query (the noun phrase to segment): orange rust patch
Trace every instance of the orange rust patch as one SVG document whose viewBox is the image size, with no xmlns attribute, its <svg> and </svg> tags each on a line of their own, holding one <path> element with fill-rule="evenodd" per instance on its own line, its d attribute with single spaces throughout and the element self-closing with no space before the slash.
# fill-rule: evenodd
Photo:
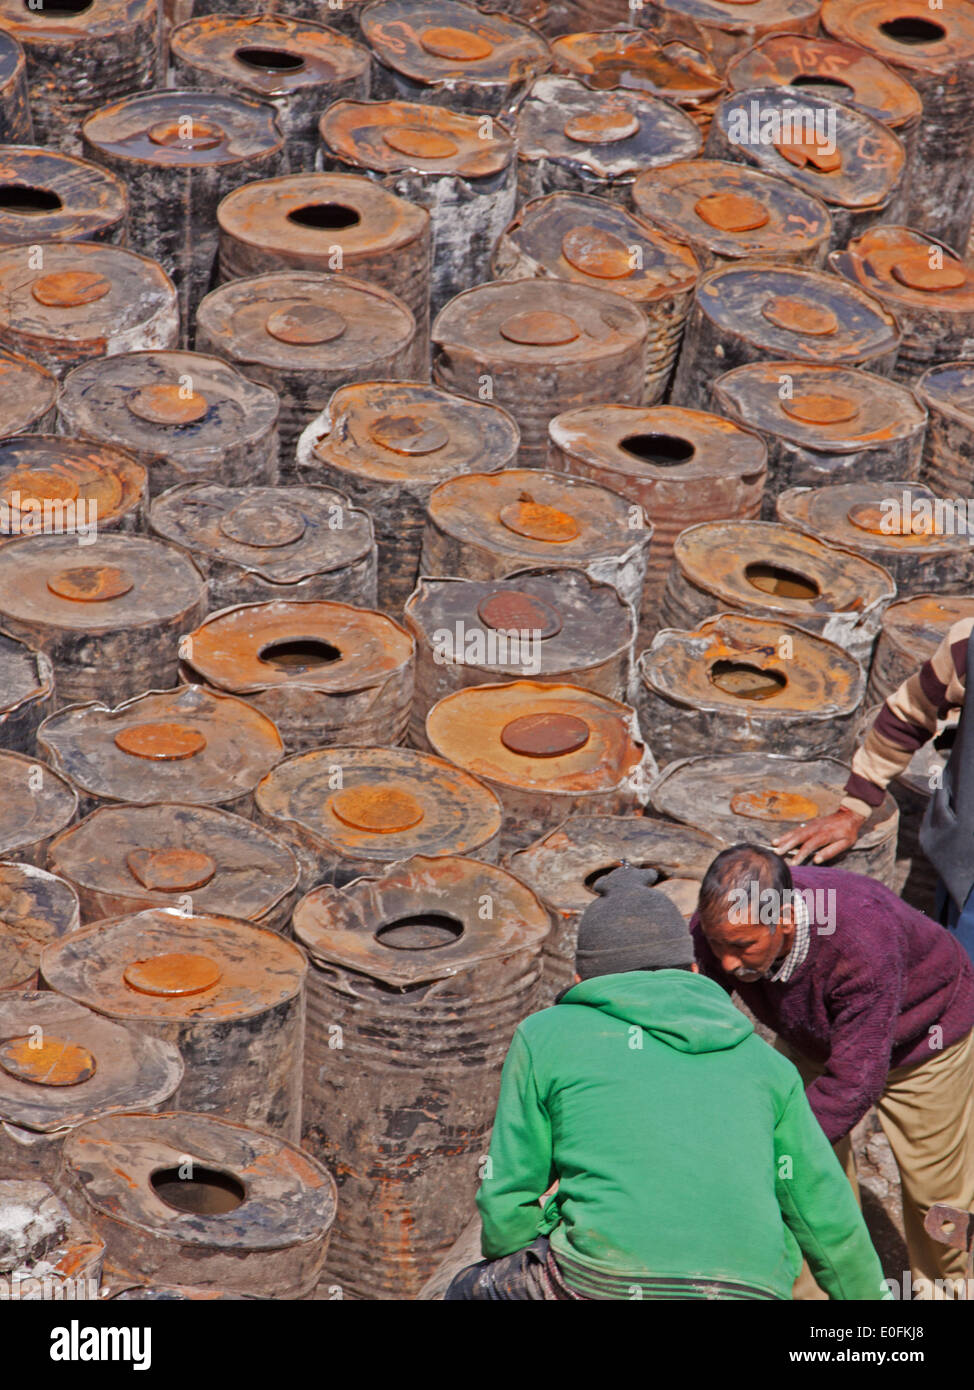
<svg viewBox="0 0 974 1390">
<path fill-rule="evenodd" d="M 168 892 L 187 891 L 201 887 L 212 879 L 217 868 L 213 859 L 204 853 L 183 848 L 152 850 L 139 848 L 127 853 L 126 862 L 135 879 L 149 890 Z"/>
<path fill-rule="evenodd" d="M 695 203 L 694 212 L 706 223 L 717 230 L 738 233 L 754 230 L 765 226 L 770 220 L 770 213 L 758 200 L 747 195 L 731 193 L 713 193 L 704 196 Z"/>
<path fill-rule="evenodd" d="M 450 437 L 446 428 L 438 421 L 417 416 L 399 416 L 385 415 L 376 420 L 369 431 L 370 438 L 382 447 L 403 455 L 422 455 L 437 451 L 449 442 Z"/>
<path fill-rule="evenodd" d="M 826 173 L 836 172 L 842 168 L 842 158 L 839 149 L 828 150 L 828 142 L 814 133 L 810 139 L 791 138 L 792 132 L 786 132 L 779 140 L 774 141 L 774 147 L 785 160 L 796 167 L 803 168 L 810 165 L 819 172 Z"/>
<path fill-rule="evenodd" d="M 58 597 L 79 602 L 103 602 L 123 596 L 133 589 L 134 581 L 126 571 L 118 567 L 109 565 L 100 566 L 90 565 L 73 567 L 59 571 L 47 581 L 47 588 Z"/>
<path fill-rule="evenodd" d="M 114 737 L 115 745 L 125 753 L 150 760 L 163 761 L 187 759 L 201 752 L 206 745 L 206 738 L 196 727 L 167 722 L 163 723 L 145 723 L 120 730 Z"/>
<path fill-rule="evenodd" d="M 554 635 L 562 629 L 561 617 L 552 606 L 532 595 L 515 590 L 500 590 L 484 598 L 478 606 L 478 615 L 489 628 L 504 632 L 537 632 L 542 638 Z"/>
<path fill-rule="evenodd" d="M 569 714 L 554 712 L 538 712 L 515 718 L 503 726 L 500 736 L 503 744 L 509 751 L 525 756 L 543 758 L 562 756 L 572 753 L 585 746 L 590 736 L 590 728 L 584 720 Z"/>
<path fill-rule="evenodd" d="M 748 818 L 766 821 L 792 820 L 801 821 L 818 816 L 819 807 L 813 800 L 800 794 L 768 788 L 763 790 L 736 794 L 730 799 L 730 808 L 735 814 Z"/>
<path fill-rule="evenodd" d="M 573 319 L 560 313 L 541 310 L 524 312 L 510 316 L 499 325 L 500 335 L 509 341 L 530 346 L 555 346 L 570 343 L 579 337 L 579 330 Z"/>
<path fill-rule="evenodd" d="M 424 811 L 419 801 L 408 792 L 393 785 L 381 784 L 376 786 L 349 787 L 335 793 L 327 803 L 338 819 L 352 828 L 379 834 L 404 832 L 424 819 Z"/>
<path fill-rule="evenodd" d="M 110 293 L 112 283 L 104 276 L 95 272 L 75 271 L 66 271 L 49 274 L 38 278 L 31 287 L 31 294 L 36 301 L 48 307 L 78 307 L 95 302 Z"/>
<path fill-rule="evenodd" d="M 933 527 L 932 517 L 922 517 L 904 516 L 902 508 L 897 508 L 894 515 L 877 504 L 867 503 L 859 503 L 848 510 L 847 517 L 850 523 L 862 530 L 878 535 L 901 536 L 927 536 L 931 534 Z"/>
<path fill-rule="evenodd" d="M 535 540 L 556 543 L 566 543 L 577 538 L 580 532 L 576 519 L 571 515 L 552 506 L 535 502 L 529 495 L 523 495 L 518 500 L 507 504 L 499 510 L 498 517 L 502 524 L 513 533 Z"/>
<path fill-rule="evenodd" d="M 224 130 L 214 122 L 207 122 L 192 117 L 185 121 L 160 122 L 150 128 L 147 132 L 149 140 L 156 145 L 187 151 L 212 149 L 221 144 L 226 138 Z"/>
<path fill-rule="evenodd" d="M 315 345 L 331 341 L 339 337 L 346 331 L 347 325 L 345 318 L 335 311 L 322 306 L 304 302 L 296 302 L 276 309 L 268 316 L 265 326 L 267 333 L 279 341 L 294 345 Z"/>
<path fill-rule="evenodd" d="M 580 114 L 570 118 L 563 127 L 564 133 L 568 138 L 579 143 L 592 144 L 603 144 L 612 143 L 629 138 L 639 130 L 640 123 L 637 117 L 625 107 L 607 107 L 601 112 Z"/>
<path fill-rule="evenodd" d="M 892 275 L 900 283 L 909 288 L 929 292 L 933 292 L 961 288 L 967 281 L 967 273 L 958 262 L 948 260 L 938 267 L 931 265 L 928 250 L 917 248 L 900 257 L 892 266 Z"/>
<path fill-rule="evenodd" d="M 562 255 L 568 263 L 585 274 L 606 279 L 622 278 L 631 275 L 633 268 L 629 248 L 623 240 L 612 233 L 593 226 L 581 226 L 571 230 L 563 237 L 561 247 Z"/>
<path fill-rule="evenodd" d="M 205 992 L 213 988 L 220 981 L 222 973 L 217 962 L 204 955 L 177 952 L 159 955 L 131 963 L 122 971 L 126 985 L 138 992 L 157 996 L 182 997 Z"/>
<path fill-rule="evenodd" d="M 188 424 L 202 419 L 209 408 L 205 397 L 193 391 L 185 392 L 183 386 L 161 383 L 144 387 L 132 395 L 126 403 L 130 412 L 139 418 L 151 423 L 166 425 Z"/>
<path fill-rule="evenodd" d="M 32 1084 L 51 1086 L 72 1086 L 90 1079 L 96 1071 L 96 1059 L 87 1048 L 62 1038 L 46 1035 L 38 1047 L 36 1038 L 24 1036 L 5 1040 L 0 1046 L 0 1067 L 16 1079 Z"/>
<path fill-rule="evenodd" d="M 781 410 L 790 417 L 809 424 L 835 424 L 854 419 L 860 412 L 858 404 L 850 398 L 836 395 L 808 393 L 781 402 Z"/>
<path fill-rule="evenodd" d="M 459 147 L 455 141 L 446 136 L 435 131 L 408 127 L 394 127 L 382 133 L 383 142 L 392 149 L 408 156 L 426 159 L 445 159 L 457 154 Z"/>
<path fill-rule="evenodd" d="M 3 484 L 2 494 L 9 506 L 12 494 L 17 493 L 35 498 L 64 501 L 72 501 L 78 498 L 80 491 L 79 484 L 69 477 L 51 470 L 24 467 L 9 474 Z"/>
<path fill-rule="evenodd" d="M 448 26 L 427 28 L 419 34 L 419 42 L 422 48 L 433 56 L 463 62 L 480 60 L 490 56 L 495 46 L 481 36 L 470 31 Z"/>
<path fill-rule="evenodd" d="M 762 317 L 777 326 L 789 331 L 805 335 L 822 336 L 834 333 L 838 327 L 838 320 L 834 312 L 826 306 L 795 297 L 775 296 L 766 301 L 762 308 Z"/>
</svg>

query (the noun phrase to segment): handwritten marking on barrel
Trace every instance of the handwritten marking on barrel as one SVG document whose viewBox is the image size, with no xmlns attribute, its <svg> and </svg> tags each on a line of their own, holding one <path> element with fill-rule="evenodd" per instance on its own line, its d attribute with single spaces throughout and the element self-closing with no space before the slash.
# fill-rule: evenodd
<svg viewBox="0 0 974 1390">
<path fill-rule="evenodd" d="M 785 296 L 775 296 L 765 301 L 761 311 L 764 318 L 775 325 L 788 331 L 804 335 L 823 336 L 837 332 L 838 318 L 831 309 L 808 300 Z"/>
<path fill-rule="evenodd" d="M 206 416 L 208 404 L 204 396 L 194 391 L 186 392 L 180 385 L 171 383 L 159 383 L 141 388 L 126 401 L 127 409 L 136 417 L 151 423 L 165 425 L 182 425 L 194 423 Z"/>
<path fill-rule="evenodd" d="M 507 723 L 501 731 L 501 742 L 509 751 L 528 757 L 547 758 L 567 755 L 585 746 L 590 736 L 590 727 L 584 720 L 572 715 L 554 712 L 539 712 L 518 717 Z"/>
<path fill-rule="evenodd" d="M 79 307 L 98 301 L 111 291 L 111 282 L 104 276 L 95 272 L 75 271 L 64 271 L 41 276 L 31 285 L 31 294 L 36 301 L 45 306 L 67 308 Z"/>
<path fill-rule="evenodd" d="M 556 609 L 538 597 L 517 590 L 499 590 L 483 598 L 476 611 L 486 626 L 501 632 L 529 632 L 543 639 L 556 635 L 562 628 L 562 620 Z"/>
<path fill-rule="evenodd" d="M 860 407 L 854 399 L 837 395 L 821 393 L 808 393 L 780 402 L 782 411 L 790 417 L 805 423 L 821 425 L 842 423 L 853 419 L 859 415 Z"/>
<path fill-rule="evenodd" d="M 765 789 L 735 794 L 730 800 L 730 809 L 734 814 L 751 819 L 766 821 L 804 821 L 819 815 L 818 803 L 800 794 L 766 787 Z"/>
<path fill-rule="evenodd" d="M 187 892 L 201 887 L 213 879 L 216 869 L 216 862 L 205 853 L 184 848 L 175 847 L 155 850 L 140 848 L 130 851 L 126 857 L 126 864 L 137 881 L 150 891 L 173 892 Z"/>
<path fill-rule="evenodd" d="M 97 1064 L 94 1055 L 82 1045 L 46 1034 L 38 1047 L 36 1037 L 17 1037 L 4 1040 L 0 1045 L 0 1067 L 16 1079 L 30 1084 L 59 1087 L 76 1085 L 88 1080 L 95 1074 Z"/>
<path fill-rule="evenodd" d="M 187 759 L 201 752 L 206 746 L 206 738 L 196 727 L 174 723 L 163 722 L 134 725 L 119 731 L 114 737 L 115 745 L 124 753 L 154 761 L 173 761 Z"/>
<path fill-rule="evenodd" d="M 561 247 L 562 255 L 569 264 L 586 274 L 603 279 L 623 278 L 632 274 L 633 266 L 629 246 L 613 233 L 588 225 L 571 229 L 563 236 Z"/>
<path fill-rule="evenodd" d="M 739 233 L 759 229 L 770 221 L 770 212 L 756 199 L 747 195 L 724 192 L 708 194 L 699 199 L 695 205 L 694 210 L 700 219 L 715 229 L 735 233 Z"/>
<path fill-rule="evenodd" d="M 470 31 L 448 26 L 426 28 L 419 36 L 419 42 L 422 48 L 433 56 L 463 62 L 481 60 L 490 56 L 495 46 L 482 36 Z"/>
<path fill-rule="evenodd" d="M 410 829 L 424 819 L 424 811 L 419 801 L 408 792 L 392 785 L 381 784 L 376 786 L 361 786 L 342 789 L 329 798 L 327 805 L 341 821 L 352 828 L 379 834 L 397 833 Z"/>
<path fill-rule="evenodd" d="M 404 455 L 421 455 L 435 452 L 449 443 L 449 433 L 440 421 L 413 415 L 398 416 L 386 415 L 376 420 L 369 430 L 371 439 L 382 447 Z"/>
<path fill-rule="evenodd" d="M 216 987 L 223 975 L 217 962 L 202 954 L 175 952 L 162 954 L 130 963 L 123 971 L 123 979 L 130 988 L 149 995 L 178 998 L 202 993 Z"/>
<path fill-rule="evenodd" d="M 134 580 L 124 569 L 109 565 L 87 565 L 72 567 L 59 571 L 48 579 L 47 586 L 52 593 L 62 598 L 79 602 L 104 602 L 123 596 L 134 588 Z"/>
<path fill-rule="evenodd" d="M 279 341 L 294 345 L 316 345 L 331 341 L 343 335 L 347 328 L 347 322 L 341 314 L 320 305 L 303 302 L 297 302 L 275 309 L 268 317 L 265 324 L 266 331 Z"/>
</svg>

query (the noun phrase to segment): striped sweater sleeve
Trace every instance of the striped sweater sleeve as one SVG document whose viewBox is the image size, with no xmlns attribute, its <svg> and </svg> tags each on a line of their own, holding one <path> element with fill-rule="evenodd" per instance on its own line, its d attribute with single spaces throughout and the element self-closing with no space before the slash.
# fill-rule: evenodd
<svg viewBox="0 0 974 1390">
<path fill-rule="evenodd" d="M 888 697 L 854 758 L 841 805 L 866 818 L 879 806 L 889 782 L 905 770 L 916 751 L 936 733 L 937 724 L 950 710 L 963 706 L 965 695 L 967 645 L 974 627 L 974 618 L 965 618 L 952 625 L 932 657 Z"/>
</svg>

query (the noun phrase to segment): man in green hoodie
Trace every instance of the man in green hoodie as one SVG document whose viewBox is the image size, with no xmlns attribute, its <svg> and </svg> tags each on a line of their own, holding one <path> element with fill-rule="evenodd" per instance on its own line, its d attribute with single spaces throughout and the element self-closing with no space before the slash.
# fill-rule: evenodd
<svg viewBox="0 0 974 1390">
<path fill-rule="evenodd" d="M 485 1176 L 478 1194 L 485 1260 L 457 1274 L 446 1295 L 447 1301 L 674 1298 L 789 1299 L 804 1255 L 822 1288 L 834 1299 L 888 1298 L 880 1265 L 847 1179 L 810 1108 L 796 1067 L 755 1035 L 751 1024 L 716 983 L 695 973 L 693 945 L 686 923 L 669 899 L 649 887 L 656 874 L 624 866 L 603 877 L 579 927 L 575 984 L 553 1007 L 531 1015 L 518 1026 L 506 1059 Z"/>
</svg>

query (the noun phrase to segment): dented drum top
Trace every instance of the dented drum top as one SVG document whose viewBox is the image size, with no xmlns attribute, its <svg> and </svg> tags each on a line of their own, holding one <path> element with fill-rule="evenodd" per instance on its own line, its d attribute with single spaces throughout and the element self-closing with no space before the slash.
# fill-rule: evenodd
<svg viewBox="0 0 974 1390">
<path fill-rule="evenodd" d="M 546 43 L 532 28 L 498 12 L 487 13 L 454 0 L 379 0 L 361 10 L 359 26 L 374 55 L 373 92 L 376 96 L 431 101 L 457 110 L 498 114 L 516 103 L 533 76 L 549 68 L 550 56 Z"/>
<path fill-rule="evenodd" d="M 102 106 L 84 122 L 83 135 L 89 157 L 105 156 L 114 167 L 148 165 L 183 170 L 257 161 L 280 150 L 283 142 L 270 104 L 215 92 L 159 90 L 131 94 L 112 104 Z"/>
<path fill-rule="evenodd" d="M 722 72 L 734 54 L 746 50 L 769 33 L 816 33 L 818 26 L 819 4 L 814 0 L 647 0 L 645 22 L 666 36 L 683 39 L 708 53 Z"/>
<path fill-rule="evenodd" d="M 199 353 L 176 351 L 142 351 L 89 362 L 68 374 L 63 383 L 58 406 L 60 430 L 126 448 L 148 469 L 151 494 L 180 482 L 205 480 L 215 475 L 222 483 L 236 481 L 226 475 L 235 469 L 241 483 L 256 481 L 256 474 L 276 470 L 276 424 L 279 408 L 275 392 L 248 379 L 223 360 Z"/>
<path fill-rule="evenodd" d="M 636 175 L 645 169 L 696 157 L 702 146 L 700 131 L 691 119 L 671 103 L 642 92 L 619 88 L 607 93 L 594 91 L 578 78 L 549 75 L 537 79 L 518 112 L 516 130 L 520 174 L 519 183 L 521 201 L 561 189 L 599 193 L 628 203 L 628 192 Z"/>
<path fill-rule="evenodd" d="M 102 807 L 56 839 L 51 846 L 47 862 L 77 890 L 85 923 L 155 907 L 185 907 L 187 894 L 195 913 L 215 912 L 279 930 L 286 929 L 299 877 L 297 861 L 283 842 L 246 819 L 217 809 L 162 803 L 149 806 Z"/>
<path fill-rule="evenodd" d="M 62 878 L 29 864 L 0 862 L 0 990 L 36 988 L 40 957 L 45 945 L 78 929 L 80 925 L 79 900 L 74 888 Z"/>
<path fill-rule="evenodd" d="M 821 25 L 826 33 L 875 55 L 896 68 L 908 70 L 918 78 L 933 74 L 943 74 L 974 59 L 974 18 L 964 6 L 931 9 L 921 0 L 824 0 Z"/>
<path fill-rule="evenodd" d="M 173 347 L 178 334 L 178 314 L 175 290 L 167 275 L 156 262 L 123 248 L 85 242 L 51 242 L 0 248 L 0 337 L 5 347 L 27 354 L 58 376 L 85 360 L 143 348 Z"/>
<path fill-rule="evenodd" d="M 923 109 L 919 95 L 907 80 L 879 59 L 856 45 L 808 34 L 773 34 L 733 59 L 726 70 L 727 82 L 732 91 L 742 91 L 779 85 L 806 90 L 835 99 L 853 107 L 892 129 L 901 132 L 915 124 Z"/>
<path fill-rule="evenodd" d="M 85 529 L 93 539 L 99 530 L 139 530 L 147 489 L 146 471 L 126 450 L 87 439 L 49 434 L 22 434 L 0 441 L 0 501 L 8 510 L 9 534 L 26 535 L 42 531 L 43 509 L 53 518 L 61 517 L 64 530 Z"/>
<path fill-rule="evenodd" d="M 716 159 L 697 159 L 642 173 L 633 184 L 632 201 L 638 214 L 667 235 L 688 242 L 704 269 L 719 263 L 762 258 L 786 263 L 818 265 L 827 251 L 832 231 L 831 218 L 823 202 L 789 183 L 743 165 Z"/>
<path fill-rule="evenodd" d="M 450 174 L 473 180 L 497 175 L 510 165 L 515 153 L 514 141 L 500 122 L 493 122 L 487 132 L 483 119 L 444 107 L 419 102 L 343 100 L 332 103 L 320 118 L 319 131 L 327 153 L 357 170 L 387 174 L 414 172 L 432 175 Z"/>
<path fill-rule="evenodd" d="M 552 41 L 550 47 L 555 70 L 579 77 L 594 90 L 617 88 L 632 89 L 666 99 L 681 107 L 705 130 L 724 86 L 724 82 L 716 67 L 706 54 L 681 42 L 660 43 L 644 29 L 606 30 L 568 33 Z"/>
<path fill-rule="evenodd" d="M 102 704 L 77 705 L 46 720 L 40 738 L 41 747 L 89 800 L 143 804 L 166 801 L 249 810 L 252 788 L 283 757 L 283 744 L 272 721 L 244 701 L 196 686 L 183 686 L 169 691 L 151 692 L 112 709 Z"/>
<path fill-rule="evenodd" d="M 51 767 L 35 758 L 0 750 L 0 859 L 24 861 L 39 867 L 44 866 L 49 840 L 74 821 L 78 808 L 78 795 L 68 781 Z"/>
<path fill-rule="evenodd" d="M 37 147 L 0 146 L 0 243 L 11 244 L 46 241 L 76 241 L 125 243 L 128 226 L 128 197 L 124 183 L 113 174 L 88 161 Z"/>
<path fill-rule="evenodd" d="M 870 677 L 865 700 L 867 708 L 883 700 L 906 679 L 915 674 L 921 665 L 931 657 L 954 623 L 964 619 L 974 618 L 974 596 L 925 593 L 901 599 L 890 605 L 883 616 L 882 628 Z"/>
<path fill-rule="evenodd" d="M 56 377 L 42 365 L 20 354 L 0 349 L 0 438 L 7 438 L 12 435 L 44 431 L 53 425 L 58 394 L 58 383 Z"/>
</svg>

